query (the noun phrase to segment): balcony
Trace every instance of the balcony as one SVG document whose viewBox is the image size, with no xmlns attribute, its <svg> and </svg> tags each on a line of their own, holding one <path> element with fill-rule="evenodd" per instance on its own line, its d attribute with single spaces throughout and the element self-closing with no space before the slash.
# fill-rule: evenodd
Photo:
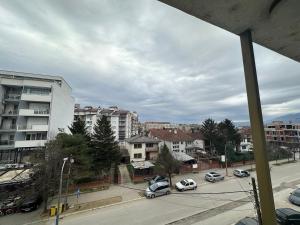
<svg viewBox="0 0 300 225">
<path fill-rule="evenodd" d="M 8 125 L 2 125 L 0 128 L 0 132 L 12 132 L 16 131 L 16 125 L 15 124 L 12 124 Z"/>
<path fill-rule="evenodd" d="M 5 95 L 4 99 L 6 100 L 4 101 L 14 101 L 12 102 L 19 101 L 21 99 L 21 95 L 16 93 L 17 94 L 11 93 L 7 93 L 9 94 Z"/>
<path fill-rule="evenodd" d="M 15 148 L 19 148 L 32 147 L 42 147 L 46 145 L 44 144 L 48 141 L 46 140 L 25 140 L 21 141 L 15 141 Z"/>
<path fill-rule="evenodd" d="M 48 125 L 29 125 L 31 126 L 25 125 L 18 125 L 17 130 L 17 131 L 22 132 L 40 131 L 48 131 L 48 127 L 49 129 Z"/>
<path fill-rule="evenodd" d="M 13 148 L 14 146 L 14 141 L 12 140 L 0 140 L 0 149 L 9 148 Z"/>
<path fill-rule="evenodd" d="M 17 116 L 18 114 L 18 110 L 7 110 L 9 111 L 4 111 L 2 114 L 2 116 Z"/>
<path fill-rule="evenodd" d="M 43 94 L 27 93 L 22 93 L 21 98 L 21 100 L 25 101 L 36 102 L 51 102 L 51 94 L 47 93 L 49 94 Z"/>
<path fill-rule="evenodd" d="M 19 112 L 19 116 L 47 116 L 45 117 L 49 116 L 49 109 L 20 109 Z"/>
</svg>

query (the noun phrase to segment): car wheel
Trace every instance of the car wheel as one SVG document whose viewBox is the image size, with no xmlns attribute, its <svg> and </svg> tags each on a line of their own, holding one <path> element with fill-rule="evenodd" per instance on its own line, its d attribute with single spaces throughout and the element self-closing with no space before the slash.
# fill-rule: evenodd
<svg viewBox="0 0 300 225">
<path fill-rule="evenodd" d="M 192 189 L 195 190 L 197 189 L 197 186 L 196 186 Z"/>
<path fill-rule="evenodd" d="M 13 210 L 12 209 L 9 209 L 6 211 L 6 215 L 9 215 L 13 213 Z"/>
<path fill-rule="evenodd" d="M 166 195 L 169 195 L 170 193 L 170 191 L 168 191 L 167 190 Z"/>
<path fill-rule="evenodd" d="M 150 197 L 151 199 L 155 198 L 155 195 L 153 193 Z"/>
</svg>

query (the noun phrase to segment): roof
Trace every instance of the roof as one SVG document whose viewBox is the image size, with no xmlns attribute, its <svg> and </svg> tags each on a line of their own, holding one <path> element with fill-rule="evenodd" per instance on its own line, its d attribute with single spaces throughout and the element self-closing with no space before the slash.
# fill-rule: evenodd
<svg viewBox="0 0 300 225">
<path fill-rule="evenodd" d="M 194 132 L 186 133 L 194 139 L 192 140 L 204 140 L 205 139 L 202 133 L 203 132 L 197 131 L 199 132 Z"/>
<path fill-rule="evenodd" d="M 134 168 L 135 169 L 146 169 L 152 167 L 154 167 L 154 164 L 150 163 L 152 162 L 146 161 L 139 161 L 135 162 L 131 162 L 131 164 Z"/>
<path fill-rule="evenodd" d="M 166 128 L 164 129 L 150 129 L 149 132 L 150 136 L 155 137 L 161 140 L 166 141 L 178 142 L 181 141 L 193 141 L 193 138 L 186 133 L 179 129 Z"/>
<path fill-rule="evenodd" d="M 238 35 L 251 28 L 253 42 L 300 62 L 300 34 L 299 29 L 300 19 L 300 15 L 299 11 L 300 7 L 300 0 L 294 0 L 287 1 L 279 0 L 252 0 L 250 1 L 238 0 L 216 1 L 208 0 L 160 0 L 160 1 L 207 22 L 217 26 Z"/>
<path fill-rule="evenodd" d="M 124 140 L 127 142 L 130 143 L 157 143 L 161 142 L 159 140 L 144 136 L 134 136 L 132 137 Z"/>
<path fill-rule="evenodd" d="M 172 151 L 171 153 L 175 159 L 179 161 L 186 162 L 191 160 L 195 160 L 194 158 L 182 152 L 174 152 Z"/>
<path fill-rule="evenodd" d="M 58 82 L 62 82 L 62 81 L 67 84 L 69 88 L 71 88 L 69 84 L 65 81 L 63 77 L 59 76 L 48 75 L 31 73 L 22 72 L 12 71 L 0 70 L 0 76 L 5 76 L 13 78 L 18 78 L 18 77 L 22 79 L 29 79 L 27 78 L 33 79 L 45 81 L 51 82 L 55 81 Z"/>
</svg>

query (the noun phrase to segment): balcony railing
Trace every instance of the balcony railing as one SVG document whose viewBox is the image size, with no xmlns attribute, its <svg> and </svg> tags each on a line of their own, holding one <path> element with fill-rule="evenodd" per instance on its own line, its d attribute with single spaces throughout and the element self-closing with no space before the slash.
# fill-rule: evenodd
<svg viewBox="0 0 300 225">
<path fill-rule="evenodd" d="M 17 128 L 18 131 L 26 130 L 30 130 L 43 131 L 48 131 L 48 125 L 29 125 L 23 124 L 25 125 L 18 125 Z"/>
<path fill-rule="evenodd" d="M 3 126 L 3 124 L 0 128 L 2 130 L 7 130 L 16 129 L 16 125 L 15 124 L 11 124 L 7 126 Z"/>
<path fill-rule="evenodd" d="M 20 94 L 7 94 L 6 96 L 5 94 L 5 99 L 8 100 L 20 100 L 21 96 Z"/>
<path fill-rule="evenodd" d="M 49 109 L 34 109 L 34 114 L 49 114 Z"/>
<path fill-rule="evenodd" d="M 6 115 L 12 115 L 10 116 L 14 115 L 17 115 L 18 114 L 18 110 L 8 110 L 10 111 L 5 111 L 1 114 Z"/>
<path fill-rule="evenodd" d="M 13 145 L 14 143 L 14 141 L 12 140 L 0 140 L 0 144 L 1 146 L 6 145 Z"/>
</svg>

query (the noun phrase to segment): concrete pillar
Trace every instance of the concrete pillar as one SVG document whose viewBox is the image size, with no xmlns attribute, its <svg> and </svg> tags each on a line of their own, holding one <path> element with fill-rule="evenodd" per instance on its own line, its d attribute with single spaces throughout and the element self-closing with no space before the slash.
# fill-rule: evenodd
<svg viewBox="0 0 300 225">
<path fill-rule="evenodd" d="M 248 30 L 240 34 L 242 52 L 246 85 L 249 112 L 253 139 L 254 153 L 256 165 L 257 178 L 258 184 L 260 202 L 262 217 L 262 225 L 272 225 L 276 224 L 275 210 L 272 187 L 269 165 L 267 157 L 265 136 L 262 115 L 259 91 L 256 70 L 253 48 L 252 41 L 251 31 Z"/>
</svg>

